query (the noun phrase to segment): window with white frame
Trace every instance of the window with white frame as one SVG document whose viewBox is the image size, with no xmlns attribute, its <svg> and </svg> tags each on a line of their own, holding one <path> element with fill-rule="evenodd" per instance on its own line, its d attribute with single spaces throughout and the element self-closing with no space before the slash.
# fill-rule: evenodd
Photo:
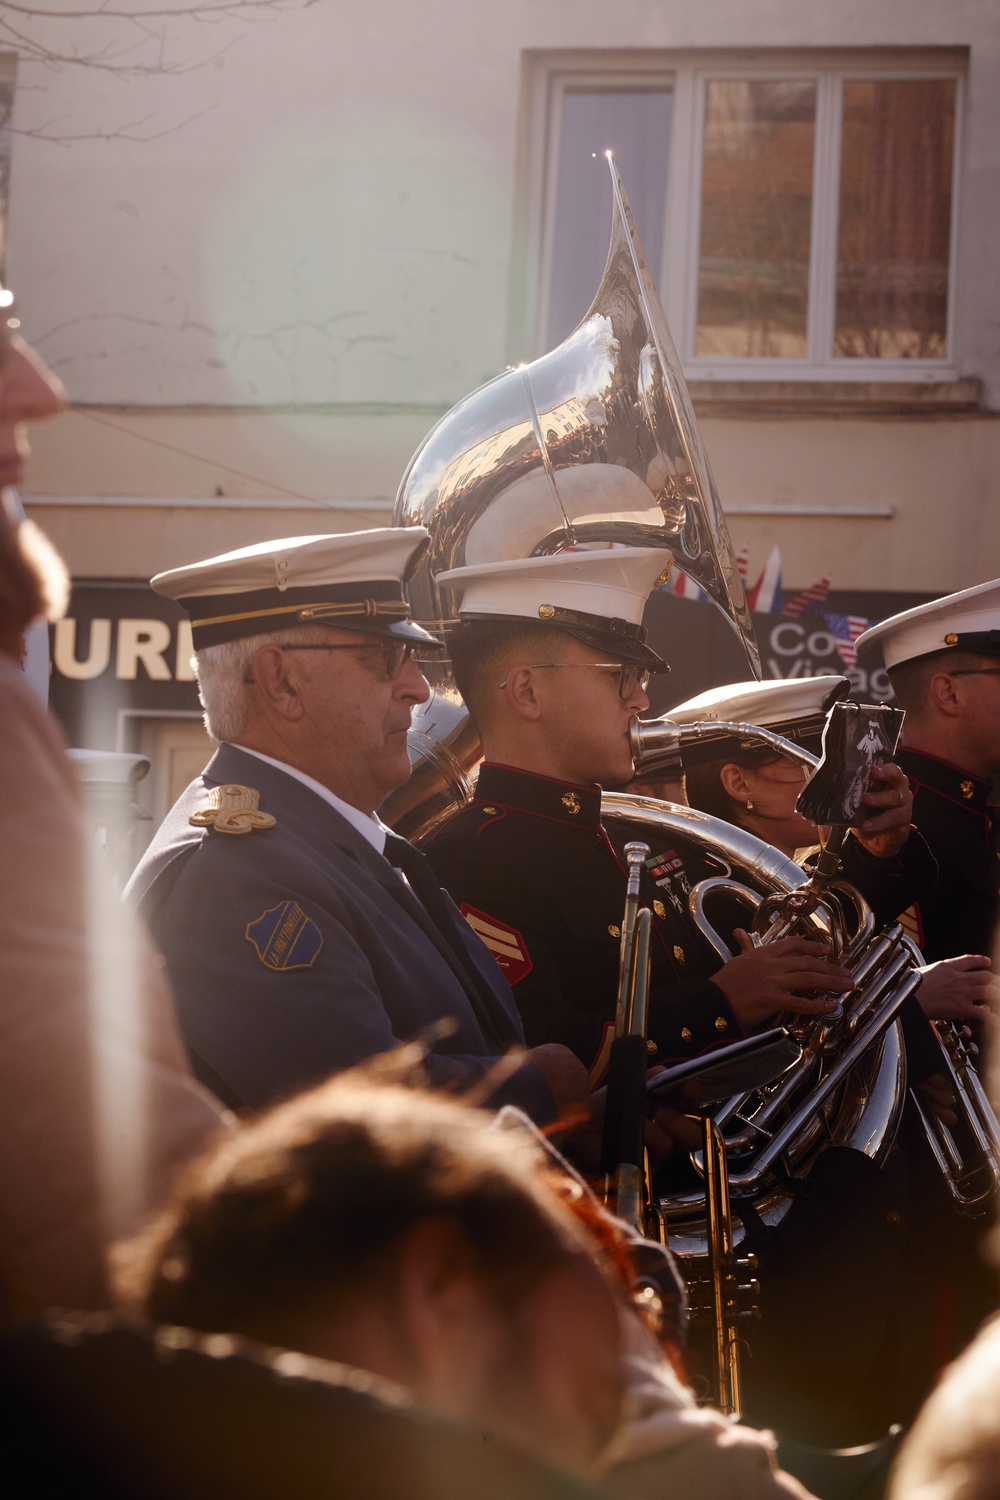
<svg viewBox="0 0 1000 1500">
<path fill-rule="evenodd" d="M 801 54 L 778 65 L 705 55 L 628 67 L 576 66 L 547 54 L 534 71 L 534 141 L 542 167 L 534 182 L 535 243 L 542 249 L 536 296 L 526 311 L 524 351 L 536 353 L 559 342 L 584 315 L 601 275 L 610 218 L 610 187 L 601 153 L 613 148 L 685 367 L 693 377 L 734 379 L 943 379 L 951 373 L 950 320 L 953 281 L 958 141 L 963 79 L 960 60 L 896 53 L 884 60 Z"/>
</svg>

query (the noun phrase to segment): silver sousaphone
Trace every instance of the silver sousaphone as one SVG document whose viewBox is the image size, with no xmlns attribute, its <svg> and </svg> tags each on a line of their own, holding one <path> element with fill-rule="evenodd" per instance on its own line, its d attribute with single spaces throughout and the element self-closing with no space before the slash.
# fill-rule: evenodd
<svg viewBox="0 0 1000 1500">
<path fill-rule="evenodd" d="M 429 433 L 411 460 L 395 502 L 393 525 L 426 525 L 431 543 L 407 588 L 414 617 L 440 636 L 454 615 L 453 600 L 438 589 L 434 575 L 459 566 L 550 554 L 581 544 L 600 542 L 663 547 L 665 574 L 673 559 L 704 588 L 740 636 L 753 674 L 760 677 L 760 658 L 734 552 L 681 366 L 616 166 L 608 153 L 614 202 L 607 265 L 592 305 L 578 327 L 553 351 L 496 377 L 453 407 Z M 401 832 L 412 839 L 468 799 L 480 749 L 444 660 L 427 668 L 435 694 L 415 715 L 410 744 L 415 777 L 382 810 Z"/>
<path fill-rule="evenodd" d="M 394 512 L 394 524 L 425 524 L 431 536 L 430 548 L 409 586 L 413 612 L 428 628 L 442 633 L 453 609 L 434 584 L 434 574 L 452 567 L 556 552 L 586 541 L 663 546 L 665 565 L 673 558 L 702 585 L 738 631 L 756 676 L 759 658 L 731 544 L 680 365 L 617 171 L 609 157 L 613 188 L 612 235 L 606 268 L 593 304 L 578 328 L 557 349 L 526 366 L 506 372 L 467 397 L 441 420 L 419 447 L 403 480 Z M 822 1140 L 863 1141 L 878 1160 L 894 1136 L 902 1096 L 902 1044 L 894 1021 L 903 993 L 917 982 L 895 939 L 867 954 L 872 963 L 859 969 L 858 1008 L 845 1023 L 852 1045 L 829 1050 L 825 1034 L 815 1039 L 810 1051 L 823 1058 L 815 1090 L 811 1078 L 764 1099 L 751 1126 L 740 1126 L 738 1170 L 745 1190 L 778 1216 L 789 1206 L 773 1169 L 807 1170 Z M 481 747 L 445 665 L 429 665 L 434 696 L 417 716 L 409 740 L 415 775 L 382 808 L 383 817 L 416 842 L 470 799 Z M 633 837 L 685 835 L 743 884 L 767 899 L 797 891 L 807 878 L 797 866 L 751 836 L 667 803 L 607 796 L 606 811 L 635 826 Z M 692 1249 L 699 1243 L 698 1203 L 676 1204 Z M 861 902 L 857 926 L 874 940 L 870 915 Z M 823 930 L 823 915 L 818 911 L 809 920 Z"/>
</svg>

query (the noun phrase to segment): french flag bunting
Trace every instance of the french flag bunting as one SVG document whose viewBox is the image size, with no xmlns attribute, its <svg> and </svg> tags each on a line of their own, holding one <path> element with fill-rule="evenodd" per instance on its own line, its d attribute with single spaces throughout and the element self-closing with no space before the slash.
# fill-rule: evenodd
<svg viewBox="0 0 1000 1500">
<path fill-rule="evenodd" d="M 766 564 L 757 581 L 748 594 L 748 603 L 751 611 L 758 613 L 782 613 L 782 581 L 780 549 L 776 544 L 772 549 Z"/>
<path fill-rule="evenodd" d="M 857 658 L 856 641 L 870 623 L 867 619 L 850 615 L 826 614 L 824 617 L 829 630 L 836 640 L 838 653 L 847 669 L 852 670 L 856 665 Z"/>
<path fill-rule="evenodd" d="M 748 574 L 749 562 L 749 547 L 744 544 L 739 550 L 735 558 L 737 572 L 743 586 L 746 587 Z"/>
<path fill-rule="evenodd" d="M 824 576 L 785 605 L 784 611 L 785 615 L 794 616 L 802 616 L 810 606 L 815 606 L 825 601 L 829 593 L 831 578 Z"/>
</svg>

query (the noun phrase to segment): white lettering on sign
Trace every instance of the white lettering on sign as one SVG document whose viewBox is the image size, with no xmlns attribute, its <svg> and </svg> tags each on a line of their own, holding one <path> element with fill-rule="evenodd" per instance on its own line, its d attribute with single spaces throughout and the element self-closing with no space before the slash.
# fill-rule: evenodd
<svg viewBox="0 0 1000 1500">
<path fill-rule="evenodd" d="M 804 648 L 803 644 L 805 632 L 801 624 L 783 623 L 771 629 L 770 636 L 771 649 L 781 655 L 795 655 L 801 653 Z"/>
<path fill-rule="evenodd" d="M 136 680 L 140 661 L 150 679 L 160 681 L 171 681 L 171 671 L 164 655 L 171 643 L 171 629 L 166 622 L 156 619 L 123 619 L 119 621 L 116 661 L 116 677 L 121 680 Z"/>
<path fill-rule="evenodd" d="M 66 678 L 74 680 L 90 680 L 103 674 L 109 665 L 111 653 L 111 621 L 107 619 L 93 619 L 90 623 L 88 656 L 82 661 L 76 658 L 77 621 L 71 618 L 64 618 L 56 622 L 54 629 L 53 659 L 56 670 Z"/>
</svg>

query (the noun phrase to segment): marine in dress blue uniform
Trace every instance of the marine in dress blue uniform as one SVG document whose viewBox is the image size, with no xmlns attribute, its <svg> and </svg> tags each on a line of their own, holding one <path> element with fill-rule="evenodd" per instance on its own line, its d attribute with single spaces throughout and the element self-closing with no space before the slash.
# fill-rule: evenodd
<svg viewBox="0 0 1000 1500">
<path fill-rule="evenodd" d="M 909 777 L 914 794 L 914 818 L 938 862 L 938 879 L 920 896 L 904 919 L 929 963 L 968 954 L 994 956 L 1000 899 L 999 818 L 995 793 L 1000 766 L 1000 580 L 992 580 L 889 617 L 863 634 L 857 642 L 859 652 L 879 648 L 899 704 L 906 712 L 898 761 Z M 995 1272 L 983 1255 L 986 1220 L 959 1219 L 911 1115 L 903 1122 L 915 1170 L 913 1175 L 914 1257 L 922 1296 L 913 1322 L 923 1344 L 917 1363 L 938 1369 L 958 1354 L 996 1304 Z M 984 985 L 977 1005 L 987 1003 L 988 974 L 982 969 L 975 977 Z"/>
<path fill-rule="evenodd" d="M 600 817 L 600 788 L 574 784 L 488 763 L 480 771 L 474 801 L 437 830 L 426 850 L 433 869 L 493 953 L 513 988 L 529 1042 L 563 1041 L 588 1065 L 594 1087 L 604 1077 L 613 1030 L 625 881 L 624 845 L 635 837 L 635 829 Z M 674 840 L 652 850 L 641 880 L 641 893 L 654 914 L 648 1046 L 651 1062 L 682 1060 L 745 1035 L 723 995 L 707 976 L 721 965 L 717 956 L 686 914 L 686 896 L 692 881 L 713 872 L 703 856 Z"/>
<path fill-rule="evenodd" d="M 493 959 L 433 880 L 418 852 L 309 774 L 305 764 L 286 763 L 262 750 L 223 743 L 201 777 L 189 786 L 158 832 L 126 892 L 152 930 L 170 972 L 184 1036 L 198 1075 L 229 1104 L 257 1108 L 411 1039 L 427 1041 L 426 1070 L 433 1085 L 465 1089 L 482 1081 L 508 1049 L 524 1044 L 514 1000 Z M 426 696 L 426 683 L 407 662 L 415 646 L 431 648 L 433 640 L 407 617 L 401 578 L 425 541 L 421 530 L 387 530 L 341 537 L 301 538 L 252 548 L 159 576 L 153 586 L 184 603 L 192 615 L 195 650 L 252 638 L 248 654 L 278 636 L 275 658 L 316 662 L 293 654 L 345 650 L 372 663 L 371 686 L 388 699 L 393 717 L 389 743 L 394 765 L 405 757 L 406 696 L 395 702 L 377 664 L 413 675 L 412 696 Z M 530 1061 L 499 1087 L 494 1098 L 519 1103 L 540 1119 L 553 1114 L 553 1093 Z M 260 694 L 261 657 L 234 689 Z M 375 719 L 376 750 L 384 749 L 383 725 Z M 342 735 L 351 755 L 351 724 Z M 314 696 L 308 714 L 322 712 Z"/>
<path fill-rule="evenodd" d="M 914 786 L 914 818 L 938 862 L 939 878 L 913 907 L 913 932 L 928 962 L 967 953 L 992 954 L 1000 908 L 1000 612 L 1000 580 L 993 580 L 889 617 L 858 637 L 858 651 L 879 646 L 898 700 L 907 713 L 898 759 Z"/>
</svg>

